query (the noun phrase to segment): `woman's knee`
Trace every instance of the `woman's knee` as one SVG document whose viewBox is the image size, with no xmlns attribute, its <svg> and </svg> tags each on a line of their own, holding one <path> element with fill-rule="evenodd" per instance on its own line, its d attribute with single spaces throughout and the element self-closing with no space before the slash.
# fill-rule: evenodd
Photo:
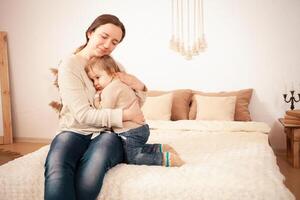
<svg viewBox="0 0 300 200">
<path fill-rule="evenodd" d="M 124 154 L 123 146 L 120 137 L 113 133 L 104 133 L 99 136 L 99 138 L 95 138 L 96 140 L 94 144 L 92 146 L 91 154 L 95 154 L 99 155 L 100 153 L 103 162 L 107 164 L 111 167 L 112 167 L 121 162 L 123 162 Z"/>
<path fill-rule="evenodd" d="M 100 135 L 92 140 L 90 148 L 92 148 L 94 152 L 101 152 L 105 154 L 112 154 L 120 152 L 123 152 L 123 148 L 121 139 L 120 138 L 120 137 L 113 133 L 103 133 Z"/>
<path fill-rule="evenodd" d="M 112 133 L 101 133 L 103 134 L 99 135 L 99 140 L 97 142 L 101 143 L 102 146 L 110 147 L 113 146 L 119 147 L 122 146 L 121 140 L 120 139 L 116 134 Z"/>
</svg>

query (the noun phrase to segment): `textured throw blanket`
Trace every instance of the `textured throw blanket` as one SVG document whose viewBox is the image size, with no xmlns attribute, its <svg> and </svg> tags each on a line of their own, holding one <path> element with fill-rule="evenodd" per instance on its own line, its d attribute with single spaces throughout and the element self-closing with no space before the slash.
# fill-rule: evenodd
<svg viewBox="0 0 300 200">
<path fill-rule="evenodd" d="M 284 178 L 278 168 L 274 154 L 268 143 L 267 133 L 271 130 L 266 124 L 255 122 L 224 122 L 183 120 L 174 122 L 166 121 L 147 121 L 151 128 L 149 143 L 167 143 L 173 146 L 186 163 L 184 166 L 169 168 L 157 166 L 143 166 L 120 164 L 108 171 L 105 177 L 102 189 L 97 199 L 104 200 L 180 200 L 186 199 L 191 200 L 220 200 L 224 199 L 233 200 L 259 200 L 263 199 L 278 200 L 294 200 L 295 198 L 283 183 Z M 44 181 L 44 161 L 50 146 L 46 146 L 37 151 L 8 163 L 0 167 L 0 199 L 26 200 L 43 199 Z"/>
</svg>

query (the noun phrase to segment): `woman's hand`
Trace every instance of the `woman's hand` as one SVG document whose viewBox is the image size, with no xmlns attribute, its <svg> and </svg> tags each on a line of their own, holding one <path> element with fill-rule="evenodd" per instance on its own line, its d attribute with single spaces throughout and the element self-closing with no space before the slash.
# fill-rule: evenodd
<svg viewBox="0 0 300 200">
<path fill-rule="evenodd" d="M 141 91 L 145 91 L 146 89 L 145 85 L 137 78 L 134 76 L 130 74 L 128 74 L 124 72 L 118 72 L 117 75 L 118 78 L 124 83 L 130 87 L 135 90 Z"/>
<path fill-rule="evenodd" d="M 124 109 L 123 112 L 123 121 L 131 121 L 139 124 L 143 124 L 145 120 L 144 117 L 144 116 L 139 106 L 139 104 L 137 100 L 135 100 L 129 107 Z"/>
</svg>

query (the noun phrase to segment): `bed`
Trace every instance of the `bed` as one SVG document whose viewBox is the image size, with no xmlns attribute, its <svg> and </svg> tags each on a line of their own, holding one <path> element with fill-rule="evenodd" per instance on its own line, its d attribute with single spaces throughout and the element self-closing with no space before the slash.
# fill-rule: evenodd
<svg viewBox="0 0 300 200">
<path fill-rule="evenodd" d="M 186 163 L 181 167 L 170 168 L 158 166 L 143 166 L 120 164 L 109 170 L 105 177 L 102 189 L 97 200 L 146 200 L 150 199 L 177 200 L 187 199 L 192 200 L 199 200 L 246 199 L 295 200 L 294 195 L 283 185 L 284 177 L 280 172 L 276 162 L 276 158 L 268 142 L 268 133 L 270 129 L 268 125 L 262 122 L 242 121 L 189 119 L 192 105 L 190 101 L 188 110 L 184 115 L 186 119 L 169 120 L 147 119 L 151 131 L 149 142 L 167 143 L 173 146 Z M 37 151 L 0 166 L 0 195 L 2 199 L 25 200 L 43 199 L 44 181 L 44 163 L 49 147 L 45 146 Z M 146 114 L 149 119 L 155 115 L 145 109 Z M 171 97 L 173 104 L 169 109 L 173 110 L 175 96 Z M 175 118 L 179 116 L 171 112 L 170 118 Z M 154 103 L 146 103 L 146 107 Z M 164 113 L 161 109 L 159 114 Z M 161 98 L 158 102 L 162 103 Z"/>
</svg>

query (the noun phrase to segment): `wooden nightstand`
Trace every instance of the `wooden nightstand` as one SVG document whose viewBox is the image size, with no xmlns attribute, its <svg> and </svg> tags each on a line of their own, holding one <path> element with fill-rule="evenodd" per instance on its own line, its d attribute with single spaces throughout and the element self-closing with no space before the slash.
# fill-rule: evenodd
<svg viewBox="0 0 300 200">
<path fill-rule="evenodd" d="M 298 168 L 300 167 L 299 162 L 299 154 L 300 136 L 300 125 L 297 125 L 285 124 L 282 118 L 280 119 L 279 120 L 282 125 L 283 125 L 285 134 L 286 134 L 287 152 L 287 156 L 288 160 L 294 168 Z"/>
</svg>

